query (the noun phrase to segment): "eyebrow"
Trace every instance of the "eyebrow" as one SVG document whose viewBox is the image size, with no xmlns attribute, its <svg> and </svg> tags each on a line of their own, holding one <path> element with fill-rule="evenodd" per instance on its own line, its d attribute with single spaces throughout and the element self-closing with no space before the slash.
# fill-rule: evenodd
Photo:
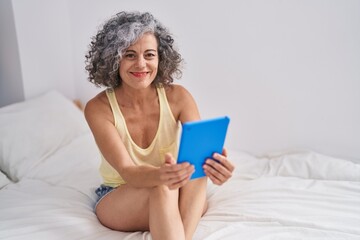
<svg viewBox="0 0 360 240">
<path fill-rule="evenodd" d="M 144 51 L 147 52 L 152 51 L 157 52 L 157 50 L 153 49 L 148 49 Z M 136 51 L 134 50 L 126 50 L 126 52 L 131 52 L 136 53 Z"/>
</svg>

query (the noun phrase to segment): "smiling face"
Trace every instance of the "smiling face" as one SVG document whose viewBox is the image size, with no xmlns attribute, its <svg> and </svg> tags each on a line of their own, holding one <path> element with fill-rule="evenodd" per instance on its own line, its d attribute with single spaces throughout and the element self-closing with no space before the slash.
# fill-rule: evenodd
<svg viewBox="0 0 360 240">
<path fill-rule="evenodd" d="M 135 89 L 142 89 L 146 88 L 151 85 L 156 76 L 158 69 L 159 58 L 158 57 L 158 44 L 156 39 L 154 35 L 150 33 L 146 33 L 136 43 L 132 45 L 126 50 L 120 63 L 119 73 L 122 80 L 122 85 L 127 85 Z"/>
</svg>

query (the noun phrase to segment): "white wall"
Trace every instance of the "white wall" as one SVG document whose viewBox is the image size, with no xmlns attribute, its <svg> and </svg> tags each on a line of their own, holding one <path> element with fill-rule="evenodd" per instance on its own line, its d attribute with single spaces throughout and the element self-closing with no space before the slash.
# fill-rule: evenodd
<svg viewBox="0 0 360 240">
<path fill-rule="evenodd" d="M 90 39 L 102 21 L 121 10 L 131 10 L 150 11 L 173 31 L 182 54 L 186 61 L 183 78 L 179 82 L 187 87 L 193 94 L 198 103 L 203 118 L 227 114 L 232 118 L 227 143 L 229 148 L 242 150 L 261 155 L 266 152 L 298 148 L 310 149 L 326 154 L 360 160 L 360 84 L 360 0 L 286 0 L 190 1 L 142 1 L 94 0 L 60 1 L 32 0 L 13 0 L 21 60 L 28 66 L 23 66 L 23 72 L 25 92 L 33 92 L 45 85 L 42 89 L 48 88 L 49 84 L 59 89 L 69 96 L 77 96 L 85 102 L 100 90 L 88 83 L 84 69 L 84 58 Z M 32 65 L 33 61 L 48 65 L 49 69 L 38 78 L 39 70 Z M 39 25 L 50 35 L 35 36 L 31 34 L 40 30 Z M 55 72 L 55 77 L 50 80 L 45 76 Z M 32 13 L 40 9 L 43 9 L 35 18 Z M 61 57 L 52 58 L 53 54 Z M 29 37 L 36 38 L 34 42 Z M 33 90 L 26 90 L 33 86 Z"/>
<path fill-rule="evenodd" d="M 20 62 L 18 48 L 17 39 L 14 20 L 13 11 L 11 0 L 0 0 L 0 34 L 1 38 L 0 43 L 0 107 L 16 102 L 24 100 L 24 95 L 23 88 Z"/>
<path fill-rule="evenodd" d="M 72 41 L 70 33 L 70 22 L 68 5 L 68 1 L 42 0 L 12 0 L 13 4 L 15 23 L 22 69 L 23 84 L 25 99 L 31 98 L 51 89 L 56 89 L 62 92 L 68 97 L 74 98 L 75 94 L 73 72 L 72 47 L 77 47 L 72 45 Z"/>
</svg>

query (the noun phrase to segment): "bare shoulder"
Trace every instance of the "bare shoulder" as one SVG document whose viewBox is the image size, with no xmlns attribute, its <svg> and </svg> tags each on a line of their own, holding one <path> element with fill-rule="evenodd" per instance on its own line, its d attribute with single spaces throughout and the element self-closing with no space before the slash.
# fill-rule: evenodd
<svg viewBox="0 0 360 240">
<path fill-rule="evenodd" d="M 108 118 L 110 121 L 112 114 L 111 110 L 105 91 L 102 91 L 93 98 L 88 101 L 85 106 L 84 111 L 85 117 L 88 122 L 92 122 L 93 120 L 101 118 L 101 119 Z"/>
<path fill-rule="evenodd" d="M 189 91 L 184 87 L 180 85 L 174 84 L 171 85 L 165 88 L 166 93 L 169 104 L 171 108 L 176 119 L 181 121 L 182 122 L 188 121 L 195 120 L 199 119 L 199 114 L 197 106 L 195 101 L 193 97 Z"/>
<path fill-rule="evenodd" d="M 185 99 L 190 98 L 192 99 L 192 97 L 189 91 L 184 87 L 180 85 L 174 84 L 171 85 L 165 88 L 166 93 L 168 101 L 171 102 L 177 102 L 181 99 Z"/>
</svg>

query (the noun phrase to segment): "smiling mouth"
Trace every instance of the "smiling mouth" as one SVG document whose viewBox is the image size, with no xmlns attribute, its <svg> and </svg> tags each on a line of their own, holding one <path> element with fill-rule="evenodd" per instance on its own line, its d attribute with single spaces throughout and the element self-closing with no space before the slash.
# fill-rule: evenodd
<svg viewBox="0 0 360 240">
<path fill-rule="evenodd" d="M 132 75 L 138 78 L 140 78 L 144 77 L 149 73 L 147 72 L 131 72 Z"/>
</svg>

